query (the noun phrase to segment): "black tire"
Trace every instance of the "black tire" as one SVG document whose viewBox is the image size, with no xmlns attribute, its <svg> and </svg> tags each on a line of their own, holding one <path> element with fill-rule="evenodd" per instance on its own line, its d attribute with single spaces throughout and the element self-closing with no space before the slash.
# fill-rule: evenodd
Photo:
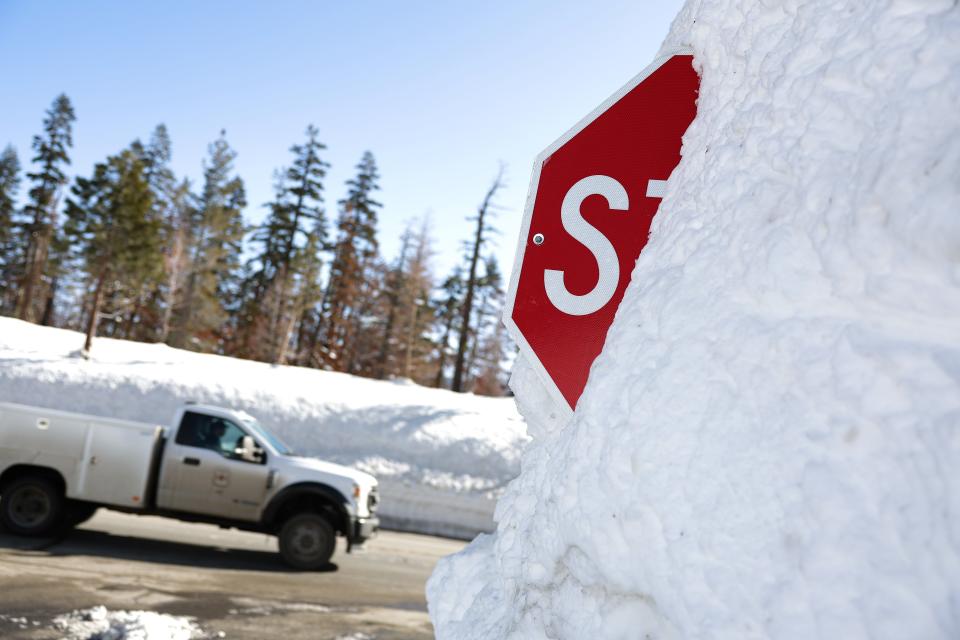
<svg viewBox="0 0 960 640">
<path fill-rule="evenodd" d="M 0 524 L 10 533 L 27 536 L 39 536 L 57 533 L 61 530 L 64 521 L 65 507 L 64 496 L 57 485 L 43 476 L 27 475 L 15 479 L 4 486 L 0 498 Z"/>
<path fill-rule="evenodd" d="M 68 528 L 76 527 L 92 518 L 98 510 L 98 505 L 82 502 L 72 500 L 68 500 L 65 507 L 64 526 Z"/>
<path fill-rule="evenodd" d="M 278 537 L 280 553 L 286 563 L 297 570 L 318 570 L 327 566 L 335 550 L 336 538 L 334 529 L 326 517 L 318 513 L 303 513 L 290 517 L 281 527 Z"/>
</svg>

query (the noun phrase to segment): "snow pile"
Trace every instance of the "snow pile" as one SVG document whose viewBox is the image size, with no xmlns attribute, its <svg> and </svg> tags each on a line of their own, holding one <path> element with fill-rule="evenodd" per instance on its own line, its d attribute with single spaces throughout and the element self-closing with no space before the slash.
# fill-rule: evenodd
<svg viewBox="0 0 960 640">
<path fill-rule="evenodd" d="M 62 640 L 188 640 L 205 637 L 202 630 L 187 617 L 178 617 L 147 611 L 109 611 L 103 606 L 97 606 L 90 609 L 76 611 L 56 617 L 53 622 L 56 629 L 64 635 Z"/>
<path fill-rule="evenodd" d="M 671 177 L 653 231 L 574 417 L 565 424 L 526 363 L 519 364 L 512 384 L 534 440 L 523 455 L 521 476 L 509 486 L 497 509 L 498 531 L 441 563 L 427 587 L 431 613 L 439 639 L 741 638 L 959 638 L 960 634 L 960 215 L 960 14 L 956 0 L 885 0 L 807 1 L 690 0 L 673 25 L 663 50 L 691 45 L 702 81 L 697 117 L 685 137 L 682 162 Z"/>
<path fill-rule="evenodd" d="M 409 382 L 386 382 L 303 368 L 279 366 L 171 349 L 167 346 L 97 338 L 89 362 L 76 356 L 84 336 L 74 332 L 41 327 L 0 317 L 0 400 L 140 421 L 166 424 L 186 399 L 247 410 L 300 453 L 356 467 L 375 475 L 381 483 L 381 518 L 388 527 L 469 538 L 479 532 L 493 530 L 493 507 L 505 484 L 519 473 L 519 455 L 528 440 L 525 425 L 511 399 L 481 397 L 421 387 Z"/>
</svg>

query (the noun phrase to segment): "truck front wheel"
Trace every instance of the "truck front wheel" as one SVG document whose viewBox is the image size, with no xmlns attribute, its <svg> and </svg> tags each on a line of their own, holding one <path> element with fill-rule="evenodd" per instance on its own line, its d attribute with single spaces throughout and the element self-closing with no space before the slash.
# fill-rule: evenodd
<svg viewBox="0 0 960 640">
<path fill-rule="evenodd" d="M 64 498 L 59 488 L 42 476 L 24 476 L 14 480 L 3 487 L 0 497 L 0 522 L 7 531 L 19 535 L 38 536 L 56 532 L 63 524 Z"/>
<path fill-rule="evenodd" d="M 336 541 L 335 532 L 329 521 L 319 513 L 302 513 L 289 518 L 281 527 L 278 538 L 280 553 L 286 563 L 299 570 L 317 570 L 326 566 L 334 553 Z"/>
</svg>

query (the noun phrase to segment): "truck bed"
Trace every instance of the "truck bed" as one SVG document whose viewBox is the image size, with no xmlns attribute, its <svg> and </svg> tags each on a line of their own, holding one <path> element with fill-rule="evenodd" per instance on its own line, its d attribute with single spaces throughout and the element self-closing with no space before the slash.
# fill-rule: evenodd
<svg viewBox="0 0 960 640">
<path fill-rule="evenodd" d="M 70 498 L 136 509 L 144 508 L 150 483 L 151 462 L 162 437 L 162 426 L 0 402 L 0 472 L 16 465 L 37 465 L 55 469 L 62 475 L 66 485 L 66 496 Z"/>
</svg>

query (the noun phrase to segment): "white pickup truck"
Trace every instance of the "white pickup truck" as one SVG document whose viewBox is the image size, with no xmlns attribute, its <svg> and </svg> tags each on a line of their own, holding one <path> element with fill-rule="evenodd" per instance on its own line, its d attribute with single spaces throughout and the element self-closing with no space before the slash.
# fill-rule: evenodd
<svg viewBox="0 0 960 640">
<path fill-rule="evenodd" d="M 189 403 L 177 411 L 169 427 L 92 416 L 0 402 L 0 526 L 19 535 L 47 535 L 78 524 L 90 518 L 99 507 L 140 514 L 158 515 L 277 535 L 282 558 L 294 568 L 309 570 L 325 566 L 334 552 L 337 533 L 346 537 L 348 550 L 372 536 L 379 527 L 377 479 L 363 472 L 296 454 L 245 412 Z"/>
</svg>

